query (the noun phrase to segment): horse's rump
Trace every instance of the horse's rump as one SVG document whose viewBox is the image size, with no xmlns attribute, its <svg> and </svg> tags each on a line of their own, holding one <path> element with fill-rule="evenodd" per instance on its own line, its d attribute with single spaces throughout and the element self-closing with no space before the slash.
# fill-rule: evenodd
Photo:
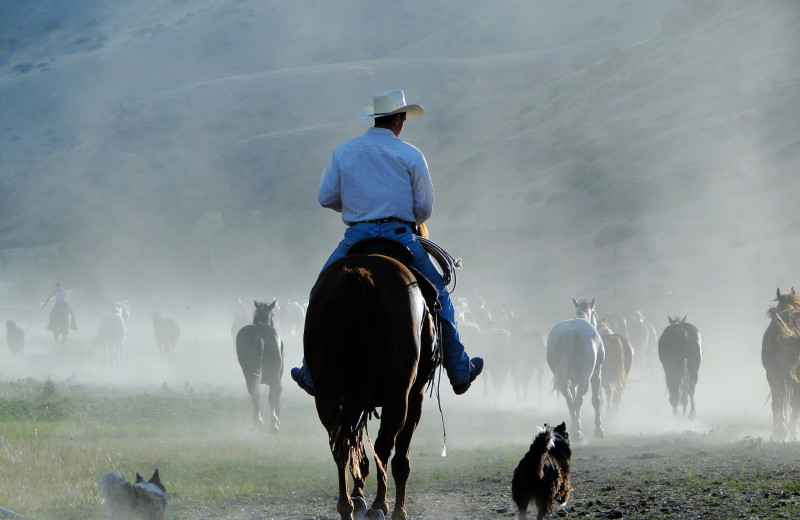
<svg viewBox="0 0 800 520">
<path fill-rule="evenodd" d="M 554 390 L 560 391 L 571 381 L 576 382 L 585 378 L 588 382 L 589 377 L 605 357 L 601 338 L 594 327 L 584 319 L 571 319 L 556 324 L 551 331 L 547 340 L 547 361 L 554 375 Z"/>
<path fill-rule="evenodd" d="M 634 354 L 634 349 L 627 337 L 619 334 L 602 334 L 605 357 L 603 364 L 603 384 L 614 389 L 618 392 L 622 392 L 626 386 L 631 367 Z"/>
<path fill-rule="evenodd" d="M 425 304 L 414 277 L 402 264 L 387 257 L 354 255 L 343 258 L 333 263 L 320 276 L 308 305 L 304 330 L 304 351 L 306 362 L 315 385 L 317 413 L 329 433 L 334 459 L 349 452 L 358 462 L 362 435 L 370 410 L 383 405 L 385 414 L 389 406 L 405 405 L 409 391 L 417 375 L 425 313 Z"/>
<path fill-rule="evenodd" d="M 271 385 L 275 382 L 279 382 L 283 367 L 282 344 L 277 333 L 274 328 L 264 324 L 249 324 L 240 329 L 236 337 L 236 347 L 237 357 L 245 378 L 248 382 L 261 383 Z"/>
<path fill-rule="evenodd" d="M 659 359 L 666 368 L 668 365 L 674 367 L 683 361 L 699 363 L 702 357 L 702 350 L 700 346 L 700 342 L 698 329 L 693 325 L 686 323 L 675 323 L 666 327 L 659 339 L 658 346 Z"/>
</svg>

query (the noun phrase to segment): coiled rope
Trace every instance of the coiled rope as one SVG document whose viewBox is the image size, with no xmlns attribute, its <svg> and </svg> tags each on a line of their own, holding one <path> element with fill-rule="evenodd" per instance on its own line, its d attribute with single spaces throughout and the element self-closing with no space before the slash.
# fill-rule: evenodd
<svg viewBox="0 0 800 520">
<path fill-rule="evenodd" d="M 456 280 L 455 269 L 459 269 L 463 267 L 463 263 L 461 258 L 455 258 L 440 246 L 431 240 L 420 236 L 417 239 L 425 251 L 435 259 L 442 272 L 442 278 L 444 283 L 448 288 L 448 293 L 453 293 L 457 285 Z M 449 287 L 452 280 L 452 288 Z"/>
</svg>

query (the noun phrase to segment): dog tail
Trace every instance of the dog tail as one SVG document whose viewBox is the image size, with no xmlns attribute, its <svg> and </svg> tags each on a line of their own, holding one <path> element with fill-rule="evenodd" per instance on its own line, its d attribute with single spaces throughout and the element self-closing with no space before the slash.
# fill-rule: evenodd
<svg viewBox="0 0 800 520">
<path fill-rule="evenodd" d="M 104 498 L 108 498 L 112 494 L 113 490 L 119 487 L 126 482 L 125 478 L 121 475 L 115 472 L 105 472 L 98 478 L 98 486 Z"/>
<path fill-rule="evenodd" d="M 545 425 L 544 430 L 535 437 L 530 448 L 530 453 L 535 465 L 534 468 L 535 474 L 542 478 L 544 475 L 544 464 L 545 456 L 548 452 L 549 448 L 553 446 L 553 440 L 552 427 L 548 425 Z"/>
</svg>

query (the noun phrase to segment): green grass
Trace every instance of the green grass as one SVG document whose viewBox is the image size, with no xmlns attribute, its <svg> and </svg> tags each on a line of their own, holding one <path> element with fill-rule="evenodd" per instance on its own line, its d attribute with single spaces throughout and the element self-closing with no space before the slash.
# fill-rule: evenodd
<svg viewBox="0 0 800 520">
<path fill-rule="evenodd" d="M 98 476 L 105 471 L 118 471 L 131 481 L 139 471 L 146 479 L 157 467 L 170 496 L 168 518 L 198 518 L 197 510 L 207 505 L 218 509 L 220 504 L 265 504 L 297 496 L 330 500 L 333 512 L 337 482 L 335 466 L 328 450 L 327 436 L 317 418 L 312 399 L 296 396 L 284 397 L 281 415 L 281 434 L 274 437 L 257 433 L 251 424 L 249 400 L 243 386 L 240 392 L 165 386 L 134 391 L 30 380 L 0 383 L 0 506 L 38 520 L 67 520 L 101 517 L 102 502 L 96 486 Z M 447 458 L 441 458 L 441 424 L 438 415 L 430 409 L 431 419 L 421 426 L 412 446 L 412 482 L 417 489 L 445 487 L 455 478 L 467 482 L 494 476 L 504 476 L 519 462 L 520 447 L 488 445 L 486 449 L 472 449 L 449 444 Z M 370 435 L 377 434 L 377 424 L 370 423 Z M 455 416 L 447 426 L 459 429 Z M 480 427 L 469 426 L 477 436 Z M 265 391 L 261 409 L 267 407 Z"/>
<path fill-rule="evenodd" d="M 104 471 L 115 470 L 132 479 L 137 471 L 147 477 L 158 468 L 171 496 L 171 517 L 182 518 L 182 504 L 196 506 L 209 502 L 243 500 L 266 500 L 288 494 L 300 487 L 321 492 L 331 489 L 335 475 L 322 428 L 314 416 L 284 418 L 285 424 L 295 424 L 297 431 L 288 428 L 281 436 L 271 437 L 258 434 L 250 423 L 248 397 L 194 391 L 190 388 L 158 388 L 149 392 L 126 393 L 121 391 L 26 380 L 0 384 L 0 506 L 36 519 L 83 519 L 100 516 L 101 502 L 96 486 L 97 477 Z"/>
<path fill-rule="evenodd" d="M 335 514 L 336 470 L 328 450 L 327 437 L 317 418 L 312 400 L 298 393 L 284 396 L 279 436 L 257 434 L 250 421 L 250 403 L 243 386 L 237 391 L 165 385 L 126 391 L 119 388 L 95 387 L 48 381 L 24 380 L 0 383 L 0 506 L 38 520 L 63 520 L 101 518 L 102 504 L 96 485 L 99 474 L 113 469 L 132 479 L 137 471 L 147 478 L 157 467 L 170 495 L 168 518 L 194 520 L 237 509 L 258 510 L 259 505 L 322 501 Z M 772 444 L 750 439 L 732 444 L 721 443 L 714 433 L 703 435 L 688 433 L 662 436 L 620 436 L 573 446 L 574 484 L 586 501 L 598 499 L 612 504 L 621 484 L 609 479 L 608 468 L 633 475 L 634 488 L 623 491 L 627 501 L 643 500 L 666 479 L 695 497 L 722 506 L 741 501 L 751 515 L 796 514 L 800 485 L 794 464 L 799 448 L 791 444 Z M 445 407 L 448 438 L 448 457 L 441 457 L 442 426 L 438 411 L 429 404 L 411 448 L 412 474 L 408 489 L 436 493 L 462 489 L 482 489 L 485 482 L 502 482 L 505 493 L 511 473 L 528 446 L 532 419 L 526 411 L 484 410 L 458 414 Z M 741 457 L 748 452 L 756 456 L 754 464 L 741 464 Z M 370 435 L 377 434 L 377 423 L 370 422 Z M 368 483 L 368 492 L 375 489 L 373 477 Z M 742 502 L 746 497 L 756 497 L 754 502 Z"/>
</svg>

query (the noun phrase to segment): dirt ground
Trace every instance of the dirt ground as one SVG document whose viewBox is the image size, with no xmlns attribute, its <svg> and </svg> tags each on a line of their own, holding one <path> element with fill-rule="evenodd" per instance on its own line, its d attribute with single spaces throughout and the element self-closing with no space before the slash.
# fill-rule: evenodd
<svg viewBox="0 0 800 520">
<path fill-rule="evenodd" d="M 576 518 L 639 519 L 662 518 L 745 519 L 800 518 L 800 446 L 796 443 L 771 443 L 758 438 L 748 438 L 732 443 L 718 443 L 712 438 L 687 432 L 667 439 L 636 437 L 608 446 L 601 441 L 592 441 L 574 447 L 571 467 L 572 495 L 564 507 L 556 507 L 549 518 Z M 517 517 L 517 509 L 511 498 L 511 474 L 503 475 L 487 467 L 487 476 L 454 474 L 452 480 L 429 487 L 415 486 L 412 455 L 412 473 L 407 500 L 408 518 L 414 520 L 485 520 Z M 337 520 L 335 489 L 326 497 L 294 497 L 265 505 L 243 504 L 230 505 L 218 510 L 197 511 L 199 519 L 250 520 Z M 536 517 L 536 505 L 530 504 L 529 517 Z M 395 492 L 390 480 L 390 494 Z"/>
<path fill-rule="evenodd" d="M 692 519 L 775 519 L 800 517 L 800 445 L 789 443 L 773 443 L 754 438 L 747 438 L 734 443 L 718 444 L 686 432 L 667 441 L 636 438 L 627 445 L 604 446 L 598 443 L 574 447 L 571 469 L 572 495 L 565 507 L 556 507 L 550 518 L 650 519 L 655 518 Z M 516 518 L 517 510 L 510 496 L 511 475 L 454 477 L 445 484 L 421 489 L 415 485 L 412 472 L 407 505 L 410 520 L 482 520 Z M 264 505 L 242 504 L 230 505 L 218 510 L 197 511 L 198 519 L 251 520 L 336 520 L 334 489 L 330 495 L 326 497 L 294 497 Z M 530 515 L 535 518 L 535 506 L 531 504 Z"/>
</svg>

